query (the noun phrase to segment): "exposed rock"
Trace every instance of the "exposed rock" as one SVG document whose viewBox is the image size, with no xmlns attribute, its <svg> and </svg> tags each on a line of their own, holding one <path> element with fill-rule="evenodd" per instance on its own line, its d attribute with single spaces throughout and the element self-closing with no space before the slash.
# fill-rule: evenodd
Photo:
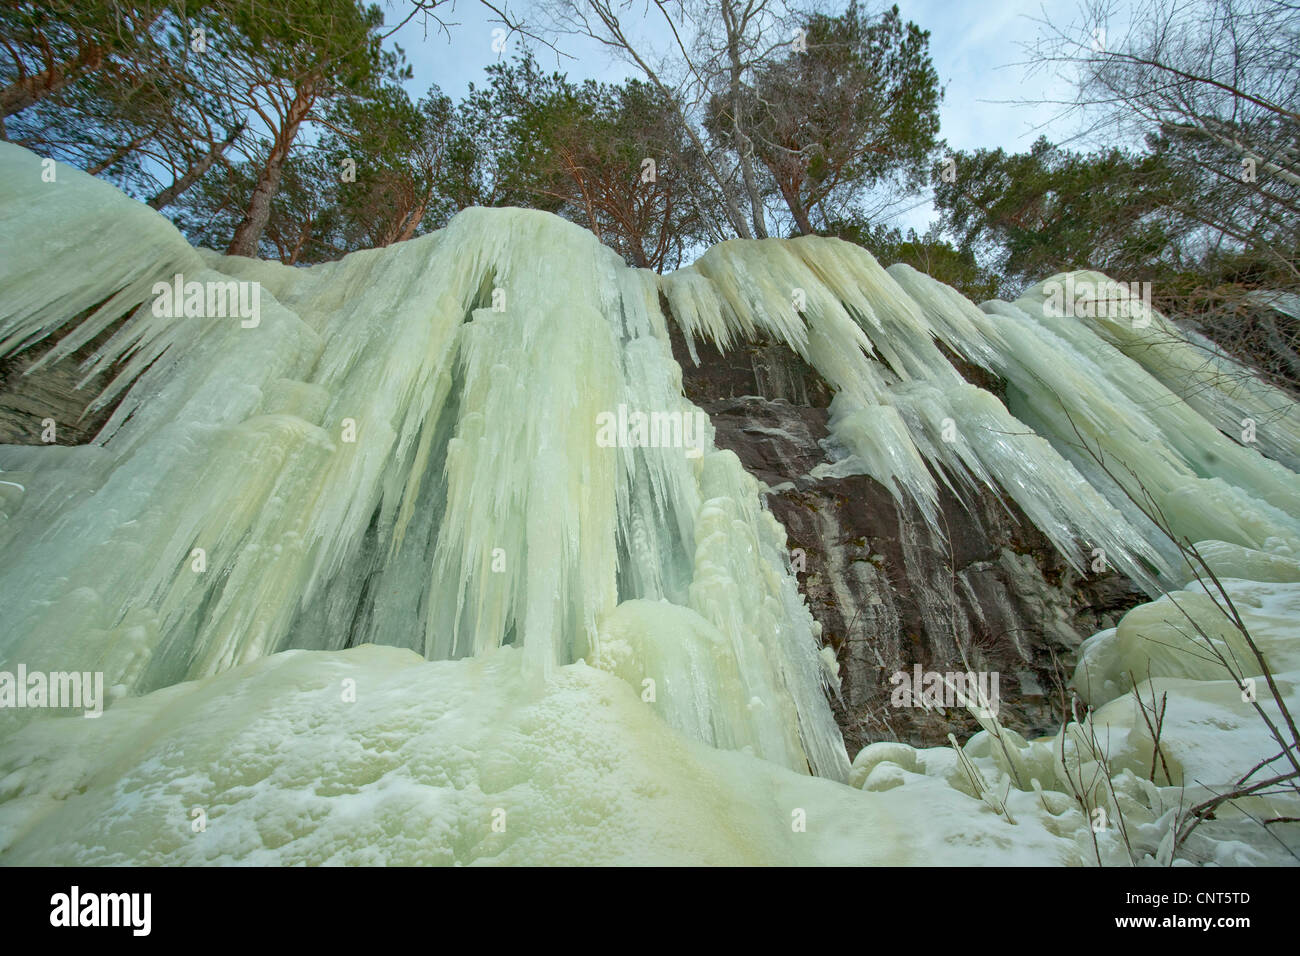
<svg viewBox="0 0 1300 956">
<path fill-rule="evenodd" d="M 1060 688 L 1074 668 L 1076 647 L 1088 634 L 1113 625 L 1122 613 L 1146 597 L 1115 572 L 1079 577 L 1009 499 L 988 490 L 970 494 L 965 505 L 941 481 L 940 517 L 945 533 L 934 532 L 914 505 L 901 506 L 888 489 L 864 475 L 815 480 L 806 476 L 828 455 L 820 443 L 826 436 L 830 390 L 807 365 L 785 347 L 751 342 L 722 356 L 708 344 L 696 344 L 701 365 L 695 366 L 680 339 L 673 341 L 688 396 L 712 416 L 718 445 L 735 451 L 747 469 L 768 486 L 767 503 L 785 528 L 802 589 L 840 665 L 842 694 L 835 711 L 851 755 L 868 742 L 892 738 L 920 746 L 943 744 L 950 730 L 963 739 L 979 727 L 963 707 L 942 712 L 891 706 L 891 675 L 914 671 L 995 671 L 999 676 L 999 719 L 1025 735 L 1056 729 Z M 1000 394 L 1000 382 L 980 380 L 976 384 Z"/>
<path fill-rule="evenodd" d="M 29 369 L 56 345 L 61 335 L 51 336 L 31 348 L 0 359 L 0 444 L 36 444 L 47 443 L 73 445 L 88 443 L 112 415 L 112 405 L 86 415 L 86 408 L 116 374 L 117 368 L 96 374 L 79 387 L 85 377 L 80 365 L 122 324 L 117 322 L 73 354 L 29 374 Z M 54 442 L 48 442 L 49 431 L 44 423 L 53 420 L 53 433 Z M 68 323 L 64 329 L 75 329 L 75 323 Z"/>
</svg>

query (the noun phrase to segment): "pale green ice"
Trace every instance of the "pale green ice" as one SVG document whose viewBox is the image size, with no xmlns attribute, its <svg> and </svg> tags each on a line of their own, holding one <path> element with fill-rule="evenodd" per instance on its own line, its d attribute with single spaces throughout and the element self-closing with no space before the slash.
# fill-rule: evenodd
<svg viewBox="0 0 1300 956">
<path fill-rule="evenodd" d="M 1300 675 L 1300 420 L 1282 396 L 1256 381 L 1222 388 L 1224 362 L 1153 314 L 1105 319 L 1055 316 L 1042 289 L 980 307 L 905 265 L 882 269 L 864 249 L 824 238 L 726 242 L 668 277 L 630 268 L 580 227 L 537 211 L 467 209 L 438 233 L 300 269 L 195 250 L 157 213 L 68 166 L 48 183 L 37 156 L 0 142 L 0 355 L 62 334 L 48 361 L 59 361 L 131 311 L 86 369 L 124 368 L 98 401 L 121 404 L 88 446 L 0 446 L 0 670 L 102 671 L 114 697 L 99 719 L 0 709 L 0 863 L 1165 863 L 1175 811 L 1277 747 L 1230 675 L 1179 649 L 1188 612 L 1255 678 L 1263 672 L 1212 604 L 1165 539 L 1123 492 L 1148 495 L 1178 535 L 1199 542 L 1244 615 L 1292 708 Z M 1085 645 L 1074 683 L 1095 716 L 1044 741 L 1025 741 L 993 722 L 959 751 L 876 743 L 850 761 L 827 704 L 838 679 L 790 567 L 785 533 L 734 454 L 714 447 L 608 447 L 595 423 L 620 408 L 693 416 L 668 339 L 671 324 L 726 348 L 757 332 L 787 343 L 833 386 L 831 474 L 867 473 L 935 515 L 938 479 L 966 495 L 1001 489 L 1081 572 L 1101 555 L 1158 597 Z M 258 282 L 258 318 L 155 315 L 153 288 L 180 273 L 186 282 Z M 1189 851 L 1216 863 L 1276 861 L 1279 844 L 1249 829 L 1245 814 L 1297 815 L 1286 799 L 1265 796 L 1225 814 Z M 1152 745 L 1133 695 L 1169 693 L 1163 747 L 1178 786 L 1147 781 Z M 1007 405 L 961 378 L 938 344 L 1008 382 Z M 1109 741 L 1104 765 L 1087 751 L 1091 731 Z M 1120 821 L 1094 836 L 1095 808 Z M 1090 782 L 1081 804 L 1070 787 L 1081 772 Z"/>
</svg>

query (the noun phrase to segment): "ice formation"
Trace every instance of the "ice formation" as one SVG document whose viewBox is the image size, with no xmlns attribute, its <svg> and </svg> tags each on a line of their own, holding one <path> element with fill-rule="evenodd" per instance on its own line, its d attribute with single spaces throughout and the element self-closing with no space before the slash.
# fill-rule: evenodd
<svg viewBox="0 0 1300 956">
<path fill-rule="evenodd" d="M 85 370 L 121 369 L 95 403 L 120 402 L 96 440 L 84 446 L 0 446 L 0 669 L 103 672 L 115 699 L 96 721 L 0 709 L 0 862 L 977 862 L 1108 862 L 1121 852 L 1119 835 L 1094 843 L 1087 808 L 1109 807 L 1132 823 L 1122 834 L 1126 859 L 1166 857 L 1176 785 L 1206 786 L 1270 743 L 1229 675 L 1150 646 L 1148 632 L 1187 642 L 1169 604 L 1178 601 L 1251 670 L 1221 613 L 1196 585 L 1138 609 L 1085 646 L 1075 686 L 1098 711 L 1052 740 L 1024 741 L 989 718 L 984 733 L 952 751 L 872 744 L 850 764 L 827 701 L 837 679 L 787 561 L 785 534 L 735 455 L 694 434 L 667 328 L 724 348 L 757 334 L 788 344 L 834 388 L 831 434 L 842 455 L 822 473 L 867 473 L 934 516 L 939 481 L 959 495 L 1005 492 L 1080 572 L 1100 557 L 1157 595 L 1188 583 L 1179 553 L 1132 499 L 1152 504 L 1176 535 L 1197 542 L 1242 604 L 1285 695 L 1300 677 L 1293 625 L 1300 589 L 1300 419 L 1279 393 L 1231 374 L 1227 359 L 1133 302 L 1118 316 L 1058 317 L 1046 286 L 981 308 L 905 265 L 882 269 L 864 249 L 824 238 L 725 242 L 668 277 L 630 268 L 582 229 L 540 211 L 468 209 L 432 235 L 305 269 L 196 251 L 157 213 L 67 166 L 49 183 L 37 156 L 0 142 L 0 356 L 55 336 L 46 364 L 98 341 Z M 1134 696 L 1170 691 L 1169 757 L 1180 780 L 1151 781 Z M 257 316 L 214 315 L 208 301 L 154 308 L 172 280 L 218 289 L 256 287 Z M 1220 862 L 1251 861 L 1266 853 L 1229 826 L 1204 852 Z M 949 355 L 1006 381 L 1007 402 L 967 382 Z M 597 423 L 629 410 L 641 423 L 608 442 Z M 1087 752 L 1096 726 L 1115 730 L 1105 765 Z M 1214 748 L 1204 745 L 1204 722 L 1227 728 Z M 1094 771 L 1080 798 L 1073 775 Z"/>
</svg>

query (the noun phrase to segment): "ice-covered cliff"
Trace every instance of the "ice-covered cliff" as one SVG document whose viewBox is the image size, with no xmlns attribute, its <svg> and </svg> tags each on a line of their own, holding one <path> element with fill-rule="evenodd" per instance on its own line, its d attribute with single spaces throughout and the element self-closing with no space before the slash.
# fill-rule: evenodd
<svg viewBox="0 0 1300 956">
<path fill-rule="evenodd" d="M 90 444 L 0 446 L 0 672 L 102 672 L 113 701 L 97 719 L 0 708 L 0 861 L 530 862 L 539 861 L 937 862 L 926 854 L 1041 862 L 1161 856 L 1183 788 L 1217 786 L 1276 746 L 1237 681 L 1262 674 L 1205 594 L 1183 593 L 1179 603 L 1241 661 L 1242 674 L 1219 673 L 1177 624 L 1167 596 L 1086 644 L 1075 686 L 1100 711 L 1051 740 L 1029 743 L 984 715 L 985 731 L 957 751 L 874 744 L 851 765 L 827 699 L 838 691 L 837 667 L 802 596 L 784 532 L 736 455 L 714 445 L 712 424 L 685 396 L 670 342 L 724 349 L 753 336 L 787 345 L 833 390 L 825 460 L 799 479 L 873 478 L 944 539 L 940 499 L 1006 495 L 1078 575 L 1115 567 L 1156 597 L 1188 577 L 1177 549 L 1131 499 L 1213 556 L 1288 698 L 1300 667 L 1291 617 L 1300 596 L 1300 421 L 1293 405 L 1131 300 L 1107 309 L 1104 277 L 1071 277 L 1091 293 L 1061 309 L 1047 283 L 1015 303 L 974 304 L 905 266 L 883 270 L 863 249 L 826 239 L 724 243 L 670 277 L 630 269 L 582 229 L 539 211 L 472 209 L 430 236 L 303 270 L 193 250 L 165 219 L 93 178 L 0 143 L 0 355 L 55 340 L 38 369 L 94 346 L 84 373 L 106 383 L 93 406 L 114 411 Z M 1195 851 L 1226 862 L 1263 856 L 1269 844 L 1228 820 Z M 1169 695 L 1159 776 L 1132 688 Z M 1006 382 L 1005 401 L 965 379 L 949 355 Z M 1092 843 L 1097 806 L 1119 818 Z M 1091 751 L 1096 727 L 1111 728 L 1104 760 Z"/>
</svg>

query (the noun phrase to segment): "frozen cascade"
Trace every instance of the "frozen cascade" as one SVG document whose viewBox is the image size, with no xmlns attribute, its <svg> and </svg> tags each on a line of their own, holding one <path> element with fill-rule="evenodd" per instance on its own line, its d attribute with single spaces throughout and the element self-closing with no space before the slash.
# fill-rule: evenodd
<svg viewBox="0 0 1300 956">
<path fill-rule="evenodd" d="M 36 670 L 103 670 L 109 683 L 137 693 L 212 674 L 290 647 L 333 650 L 370 642 L 414 649 L 431 659 L 471 657 L 514 643 L 537 681 L 575 660 L 602 663 L 601 622 L 640 628 L 638 643 L 665 670 L 634 675 L 674 691 L 654 695 L 667 720 L 721 746 L 742 747 L 790 767 L 844 779 L 848 760 L 829 709 L 814 623 L 786 567 L 784 535 L 733 454 L 714 449 L 682 394 L 652 275 L 627 269 L 586 231 L 541 212 L 472 210 L 435 236 L 308 270 L 192 251 L 169 223 L 100 181 L 61 168 L 58 183 L 42 183 L 36 157 L 5 147 L 5 216 L 72 223 L 68 232 L 27 244 L 4 264 L 2 338 L 11 347 L 36 340 L 98 305 L 50 354 L 51 361 L 86 342 L 126 310 L 132 318 L 97 351 L 91 367 L 126 366 L 101 399 L 131 389 L 92 445 L 74 448 L 5 447 L 0 467 L 28 492 L 6 520 L 0 598 L 9 619 L 0 654 Z M 155 316 L 151 288 L 179 272 L 188 280 L 258 282 L 261 289 L 260 322 Z M 684 418 L 679 447 L 599 447 L 596 416 L 622 407 Z M 707 670 L 690 654 L 652 652 L 656 643 L 678 643 L 696 635 Z M 100 266 L 78 260 L 87 247 L 115 250 Z M 646 602 L 672 602 L 680 614 L 648 612 Z M 150 269 L 123 252 L 137 247 L 158 265 Z M 203 548 L 206 571 L 192 570 L 195 548 Z"/>
<path fill-rule="evenodd" d="M 1106 320 L 1056 317 L 1041 285 L 1014 303 L 975 304 L 905 265 L 882 269 L 866 250 L 832 239 L 726 241 L 668 277 L 630 268 L 581 228 L 539 211 L 469 209 L 433 235 L 300 269 L 192 249 L 159 214 L 68 166 L 46 183 L 38 157 L 0 142 L 0 228 L 20 237 L 0 263 L 0 356 L 56 336 L 44 364 L 66 358 L 126 316 L 84 370 L 121 369 L 95 404 L 118 403 L 108 423 L 88 446 L 0 446 L 0 669 L 103 671 L 115 700 L 99 722 L 0 711 L 0 850 L 15 860 L 369 862 L 565 861 L 908 862 L 896 833 L 930 827 L 935 845 L 1005 846 L 1010 861 L 1078 860 L 1078 821 L 1046 798 L 989 821 L 951 752 L 872 744 L 851 766 L 826 700 L 837 680 L 788 562 L 785 533 L 734 454 L 716 448 L 706 418 L 684 398 L 667 325 L 724 349 L 758 334 L 788 344 L 834 389 L 830 430 L 850 456 L 822 469 L 869 475 L 935 517 L 939 481 L 961 496 L 1005 492 L 1080 573 L 1099 552 L 1154 596 L 1187 580 L 1176 553 L 1127 497 L 1149 495 L 1179 535 L 1201 542 L 1255 608 L 1275 671 L 1297 670 L 1286 613 L 1300 594 L 1300 421 L 1267 386 L 1231 375 L 1227 360 L 1151 313 Z M 1125 674 L 1147 672 L 1140 609 L 1085 647 L 1086 696 L 1124 728 Z M 256 283 L 259 319 L 156 316 L 154 287 L 177 276 L 202 283 Z M 1156 655 L 1150 674 L 1201 709 L 1232 707 L 1223 680 Z M 678 423 L 674 442 L 601 441 L 600 421 L 631 409 Z M 1022 758 L 991 749 L 984 733 L 965 749 L 990 777 L 1052 758 L 1052 742 L 1021 741 Z M 839 821 L 839 834 L 791 841 L 791 809 Z M 230 824 L 191 842 L 183 818 L 192 804 L 212 805 Z M 1008 403 L 966 381 L 944 350 L 1005 380 Z M 528 820 L 508 838 L 479 832 L 478 818 L 505 804 Z M 1154 833 L 1166 797 L 1125 781 L 1124 800 L 1146 801 Z M 358 833 L 335 801 L 359 793 L 374 811 Z M 132 800 L 152 813 L 144 841 L 119 819 Z M 1233 439 L 1245 418 L 1258 423 L 1258 449 Z M 338 683 L 351 680 L 361 705 L 339 704 Z M 1034 778 L 1059 797 L 1049 768 Z"/>
</svg>

